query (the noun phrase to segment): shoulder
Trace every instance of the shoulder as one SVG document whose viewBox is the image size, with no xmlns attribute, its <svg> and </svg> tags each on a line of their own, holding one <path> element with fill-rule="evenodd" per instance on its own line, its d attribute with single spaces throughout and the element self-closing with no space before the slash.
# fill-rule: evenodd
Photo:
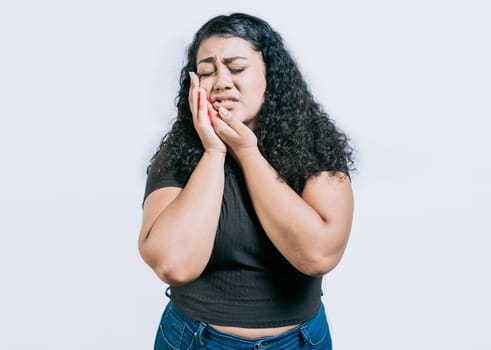
<svg viewBox="0 0 491 350">
<path fill-rule="evenodd" d="M 342 232 L 348 232 L 351 225 L 354 207 L 354 199 L 351 185 L 351 181 L 348 175 L 342 172 L 336 171 L 324 171 L 312 176 L 308 179 L 305 187 L 302 193 L 302 197 L 322 218 L 327 223 L 340 227 L 347 228 Z"/>
<path fill-rule="evenodd" d="M 306 182 L 305 186 L 302 193 L 302 198 L 307 201 L 321 202 L 328 201 L 345 201 L 352 202 L 352 193 L 351 180 L 348 174 L 340 171 L 322 171 L 309 177 Z"/>
<path fill-rule="evenodd" d="M 148 197 L 149 194 L 159 189 L 167 187 L 174 187 L 183 188 L 188 180 L 188 177 L 177 174 L 175 171 L 162 169 L 150 169 L 148 173 L 145 187 L 144 200 Z"/>
<path fill-rule="evenodd" d="M 347 184 L 351 185 L 351 179 L 349 174 L 342 171 L 327 170 L 323 170 L 309 177 L 306 182 L 304 191 L 308 187 L 329 184 Z"/>
</svg>

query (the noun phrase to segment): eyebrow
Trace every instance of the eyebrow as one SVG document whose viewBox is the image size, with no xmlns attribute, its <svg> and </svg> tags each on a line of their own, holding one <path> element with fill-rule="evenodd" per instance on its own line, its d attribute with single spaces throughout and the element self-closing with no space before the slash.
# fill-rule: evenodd
<svg viewBox="0 0 491 350">
<path fill-rule="evenodd" d="M 221 61 L 225 64 L 228 64 L 234 61 L 239 59 L 243 59 L 247 60 L 248 59 L 247 57 L 239 56 L 232 56 L 234 57 L 225 58 Z M 216 61 L 216 58 L 211 56 L 200 60 L 198 63 L 198 65 L 201 63 L 212 63 Z"/>
</svg>

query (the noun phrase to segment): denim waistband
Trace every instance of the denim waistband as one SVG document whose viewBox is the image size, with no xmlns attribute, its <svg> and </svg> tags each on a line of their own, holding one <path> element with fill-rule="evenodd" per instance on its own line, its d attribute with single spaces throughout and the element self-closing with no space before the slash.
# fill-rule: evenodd
<svg viewBox="0 0 491 350">
<path fill-rule="evenodd" d="M 206 323 L 195 320 L 184 315 L 177 310 L 171 300 L 167 306 L 167 310 L 173 313 L 183 321 L 185 327 L 194 334 L 198 343 L 203 347 L 205 341 L 226 344 L 230 344 L 230 342 L 235 342 L 241 346 L 246 346 L 251 349 L 274 349 L 293 342 L 307 342 L 311 339 L 308 330 L 309 325 L 317 320 L 324 315 L 324 308 L 322 304 L 316 315 L 311 319 L 287 331 L 276 336 L 268 336 L 255 339 L 245 338 L 224 333 Z"/>
</svg>

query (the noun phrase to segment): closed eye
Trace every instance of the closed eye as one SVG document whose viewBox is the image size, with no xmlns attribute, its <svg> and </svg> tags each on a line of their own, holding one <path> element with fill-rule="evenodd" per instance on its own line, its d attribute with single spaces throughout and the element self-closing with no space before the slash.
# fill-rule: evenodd
<svg viewBox="0 0 491 350">
<path fill-rule="evenodd" d="M 207 77 L 212 75 L 214 73 L 212 72 L 208 73 L 197 73 L 197 74 L 199 78 L 203 77 Z"/>
<path fill-rule="evenodd" d="M 238 68 L 229 68 L 229 69 L 232 74 L 236 74 L 242 72 L 246 69 L 245 67 L 242 67 Z M 202 73 L 197 73 L 198 77 L 200 78 L 204 77 L 208 77 L 215 73 L 217 71 L 212 71 L 214 72 Z"/>
<path fill-rule="evenodd" d="M 245 68 L 236 68 L 232 69 L 231 67 L 230 71 L 233 73 L 239 73 L 245 70 Z"/>
</svg>

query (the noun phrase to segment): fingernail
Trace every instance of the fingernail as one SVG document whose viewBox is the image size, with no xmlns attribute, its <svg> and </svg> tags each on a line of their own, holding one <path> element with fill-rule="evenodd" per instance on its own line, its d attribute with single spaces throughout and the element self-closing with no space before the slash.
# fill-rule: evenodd
<svg viewBox="0 0 491 350">
<path fill-rule="evenodd" d="M 219 107 L 219 111 L 221 115 L 226 116 L 228 114 L 228 110 L 227 110 L 223 107 Z"/>
</svg>

